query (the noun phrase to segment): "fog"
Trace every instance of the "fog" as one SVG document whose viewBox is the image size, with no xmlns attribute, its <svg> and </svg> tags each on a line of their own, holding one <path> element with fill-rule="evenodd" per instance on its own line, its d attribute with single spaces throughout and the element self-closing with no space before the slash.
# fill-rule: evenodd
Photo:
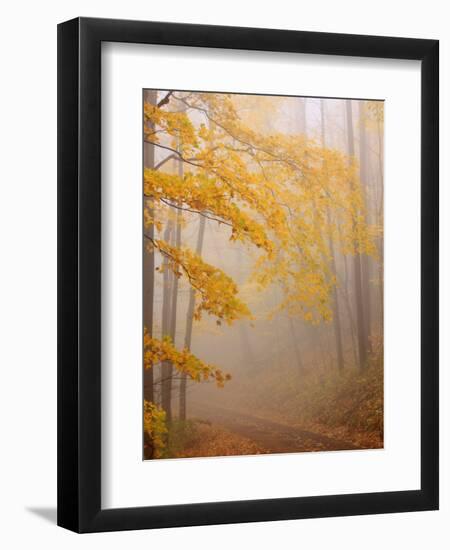
<svg viewBox="0 0 450 550">
<path fill-rule="evenodd" d="M 221 94 L 214 94 L 214 103 L 200 94 L 162 90 L 145 92 L 145 104 L 157 106 L 145 117 L 144 152 L 148 182 L 154 182 L 154 171 L 174 177 L 171 187 L 144 187 L 145 232 L 144 253 L 144 311 L 148 332 L 154 341 L 167 337 L 176 350 L 188 349 L 201 362 L 228 375 L 223 385 L 206 375 L 199 380 L 170 357 L 150 363 L 145 370 L 145 398 L 163 412 L 168 431 L 163 438 L 166 451 L 147 453 L 147 458 L 362 448 L 382 447 L 383 269 L 383 102 L 320 98 L 226 95 L 231 106 L 222 104 Z M 174 257 L 174 249 L 194 251 L 204 263 L 226 275 L 236 287 L 239 300 L 248 308 L 250 315 L 220 316 L 207 305 L 196 319 L 192 309 L 209 290 L 194 285 L 187 266 Z M 276 205 L 287 217 L 274 229 L 269 220 L 255 206 L 255 199 L 241 190 L 218 205 L 213 199 L 200 207 L 182 186 L 197 185 L 197 178 L 204 173 L 222 189 L 227 176 L 245 188 L 247 175 L 269 182 Z M 252 237 L 234 238 L 234 217 L 227 218 L 228 204 L 234 204 L 265 230 L 274 250 L 267 254 Z M 298 181 L 293 178 L 293 157 L 303 162 Z M 349 165 L 355 178 L 347 187 L 342 173 Z M 198 133 L 210 131 L 202 143 L 193 145 L 193 132 Z M 193 129 L 174 130 L 187 117 Z M 225 441 L 230 440 L 207 449 L 206 439 Z M 181 118 L 172 120 L 163 113 L 176 113 Z M 280 436 L 283 426 L 289 427 L 288 436 Z M 211 145 L 221 146 L 221 158 Z M 277 167 L 271 160 L 277 150 Z M 287 189 L 285 198 L 277 189 Z M 299 188 L 298 202 L 292 207 Z M 259 179 L 250 180 L 255 188 Z M 186 437 L 186 422 L 191 430 Z"/>
</svg>

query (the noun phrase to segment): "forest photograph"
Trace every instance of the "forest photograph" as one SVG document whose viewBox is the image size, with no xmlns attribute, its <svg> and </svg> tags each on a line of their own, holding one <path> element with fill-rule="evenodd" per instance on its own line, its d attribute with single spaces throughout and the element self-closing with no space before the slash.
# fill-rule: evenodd
<svg viewBox="0 0 450 550">
<path fill-rule="evenodd" d="M 384 448 L 383 277 L 384 102 L 373 100 L 144 89 L 143 102 L 143 460 L 352 450 Z"/>
</svg>

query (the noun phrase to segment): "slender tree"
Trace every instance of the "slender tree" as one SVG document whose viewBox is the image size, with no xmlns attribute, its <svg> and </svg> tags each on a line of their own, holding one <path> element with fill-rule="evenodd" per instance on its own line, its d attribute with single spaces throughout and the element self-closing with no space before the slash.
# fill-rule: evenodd
<svg viewBox="0 0 450 550">
<path fill-rule="evenodd" d="M 357 365 L 358 363 L 358 354 L 356 340 L 356 331 L 354 318 L 354 314 L 352 310 L 352 305 L 351 303 L 349 286 L 350 286 L 349 280 L 349 276 L 348 261 L 347 256 L 343 256 L 342 260 L 343 270 L 343 283 L 340 288 L 344 303 L 347 315 L 348 321 L 348 328 L 350 332 L 351 338 L 351 345 L 353 356 L 354 364 Z"/>
<path fill-rule="evenodd" d="M 368 200 L 368 149 L 366 128 L 364 102 L 360 100 L 359 105 L 359 145 L 361 194 L 367 218 L 368 212 L 367 206 Z M 362 291 L 364 302 L 364 318 L 365 328 L 364 333 L 365 343 L 365 347 L 370 353 L 371 347 L 371 342 L 370 338 L 371 330 L 371 302 L 370 279 L 370 269 L 369 256 L 366 254 L 361 255 L 361 271 Z M 369 218 L 365 221 L 369 222 Z"/>
<path fill-rule="evenodd" d="M 144 224 L 143 255 L 143 300 L 144 308 L 143 315 L 144 325 L 151 337 L 153 333 L 154 282 L 155 264 L 155 257 L 154 252 L 148 245 L 148 241 L 154 239 L 154 223 Z M 144 369 L 144 398 L 148 401 L 154 401 L 154 376 L 153 369 Z M 154 169 L 155 165 L 155 145 L 144 142 L 144 167 L 148 169 Z M 157 101 L 157 90 L 144 90 L 144 101 L 152 105 L 156 105 Z M 147 212 L 151 220 L 153 217 L 153 199 L 144 194 L 144 217 Z M 153 123 L 146 119 L 144 122 L 150 130 L 154 127 Z"/>
<path fill-rule="evenodd" d="M 173 344 L 175 344 L 176 338 L 177 314 L 179 278 L 175 273 L 171 272 L 171 281 L 170 290 L 171 294 L 170 307 L 170 312 L 168 321 L 169 335 Z M 163 407 L 166 412 L 166 418 L 169 423 L 172 419 L 172 402 L 173 380 L 173 362 L 168 360 L 165 375 L 164 386 L 164 405 Z M 177 204 L 176 225 L 175 231 L 173 231 L 173 240 L 172 245 L 178 249 L 180 248 L 181 244 L 182 216 L 182 212 Z M 182 179 L 184 170 L 183 163 L 177 163 L 178 169 L 178 176 Z M 178 151 L 182 154 L 181 144 L 179 144 Z"/>
<path fill-rule="evenodd" d="M 384 214 L 383 212 L 384 190 L 384 174 L 383 167 L 384 163 L 383 158 L 383 132 L 382 128 L 383 112 L 383 106 L 376 105 L 375 109 L 375 113 L 377 133 L 377 153 L 378 175 L 378 183 L 379 193 L 377 194 L 376 215 L 376 222 L 381 228 L 383 225 Z M 384 326 L 384 246 L 383 233 L 381 232 L 380 237 L 378 240 L 378 252 L 379 256 L 378 269 L 378 284 L 380 295 L 380 328 L 381 334 L 383 334 Z"/>
<path fill-rule="evenodd" d="M 298 98 L 299 109 L 298 118 L 298 122 L 299 130 L 301 134 L 306 134 L 307 132 L 307 99 L 306 97 L 304 98 Z"/>
<path fill-rule="evenodd" d="M 291 338 L 297 365 L 299 371 L 302 371 L 304 366 L 303 362 L 302 355 L 299 344 L 299 340 L 294 319 L 291 315 L 288 315 L 288 321 Z M 297 128 L 298 132 L 306 137 L 307 135 L 307 97 L 303 98 L 298 98 L 298 117 Z"/>
<path fill-rule="evenodd" d="M 356 243 L 354 252 L 353 261 L 355 291 L 356 313 L 356 317 L 359 365 L 360 369 L 364 369 L 367 363 L 367 354 L 365 330 L 366 325 L 364 317 L 361 266 L 361 256 L 358 247 L 358 243 Z M 348 149 L 348 154 L 350 158 L 350 162 L 354 162 L 355 155 L 352 106 L 351 100 L 346 100 L 347 135 Z"/>
<path fill-rule="evenodd" d="M 171 339 L 170 328 L 171 314 L 172 288 L 174 276 L 173 272 L 169 268 L 169 257 L 163 256 L 162 266 L 163 278 L 163 294 L 162 303 L 161 326 L 161 336 L 163 341 L 168 338 Z M 166 419 L 170 422 L 171 416 L 171 397 L 170 393 L 171 389 L 171 362 L 169 358 L 161 362 L 161 375 L 160 379 L 161 393 L 161 405 L 166 414 Z M 166 242 L 171 242 L 174 226 L 173 220 L 169 217 L 164 233 L 164 238 Z"/>
<path fill-rule="evenodd" d="M 184 343 L 185 349 L 190 350 L 192 345 L 192 337 L 193 327 L 196 296 L 195 290 L 192 286 L 189 291 L 189 298 L 186 316 L 186 327 Z M 181 376 L 179 400 L 179 419 L 184 421 L 187 416 L 187 377 L 186 373 L 182 373 Z M 195 252 L 200 257 L 202 253 L 205 232 L 206 218 L 200 214 L 199 217 L 199 227 Z"/>
<path fill-rule="evenodd" d="M 302 371 L 304 366 L 298 343 L 298 335 L 297 335 L 293 318 L 290 315 L 288 318 L 289 328 L 293 345 L 295 356 L 296 361 L 299 371 Z"/>
<path fill-rule="evenodd" d="M 336 283 L 333 287 L 333 295 L 332 297 L 334 309 L 333 322 L 336 348 L 337 362 L 339 370 L 344 369 L 344 362 L 342 340 L 342 335 L 340 315 L 340 308 Z M 337 277 L 337 272 L 335 251 L 331 231 L 331 216 L 329 207 L 327 207 L 328 240 L 329 247 L 332 273 Z M 323 147 L 326 147 L 325 109 L 324 101 L 322 98 L 320 102 L 321 114 L 321 139 Z"/>
</svg>

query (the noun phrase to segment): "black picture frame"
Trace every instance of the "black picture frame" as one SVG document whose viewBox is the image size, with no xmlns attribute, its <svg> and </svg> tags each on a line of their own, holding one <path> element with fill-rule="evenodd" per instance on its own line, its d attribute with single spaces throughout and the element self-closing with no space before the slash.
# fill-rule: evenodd
<svg viewBox="0 0 450 550">
<path fill-rule="evenodd" d="M 367 36 L 137 21 L 78 18 L 58 25 L 58 525 L 77 532 L 89 532 L 248 522 L 430 510 L 438 509 L 439 478 L 438 399 L 438 144 L 439 135 L 438 90 L 439 43 L 435 40 Z M 421 60 L 421 490 L 192 504 L 113 509 L 101 510 L 101 119 L 101 45 L 103 41 L 366 57 Z"/>
</svg>

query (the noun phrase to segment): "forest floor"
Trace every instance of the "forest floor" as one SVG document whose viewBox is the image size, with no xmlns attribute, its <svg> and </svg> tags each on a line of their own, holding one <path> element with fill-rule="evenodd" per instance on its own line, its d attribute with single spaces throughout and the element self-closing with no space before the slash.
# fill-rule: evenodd
<svg viewBox="0 0 450 550">
<path fill-rule="evenodd" d="M 278 453 L 344 450 L 351 450 L 359 448 L 350 442 L 302 429 L 298 427 L 262 418 L 238 411 L 220 407 L 195 403 L 192 407 L 191 413 L 193 418 L 201 418 L 203 422 L 212 429 L 216 427 L 229 433 L 244 439 L 253 444 L 258 453 Z"/>
<path fill-rule="evenodd" d="M 169 430 L 170 447 L 167 456 L 187 457 L 330 451 L 383 448 L 383 366 L 378 362 L 362 373 L 355 369 L 333 375 L 328 373 L 304 372 L 301 377 L 289 371 L 273 379 L 260 377 L 262 382 L 258 393 L 252 392 L 251 382 L 240 381 L 240 390 L 233 393 L 235 400 L 220 399 L 220 392 L 213 403 L 211 399 L 192 401 L 189 406 L 189 421 L 177 428 L 175 423 Z"/>
</svg>

